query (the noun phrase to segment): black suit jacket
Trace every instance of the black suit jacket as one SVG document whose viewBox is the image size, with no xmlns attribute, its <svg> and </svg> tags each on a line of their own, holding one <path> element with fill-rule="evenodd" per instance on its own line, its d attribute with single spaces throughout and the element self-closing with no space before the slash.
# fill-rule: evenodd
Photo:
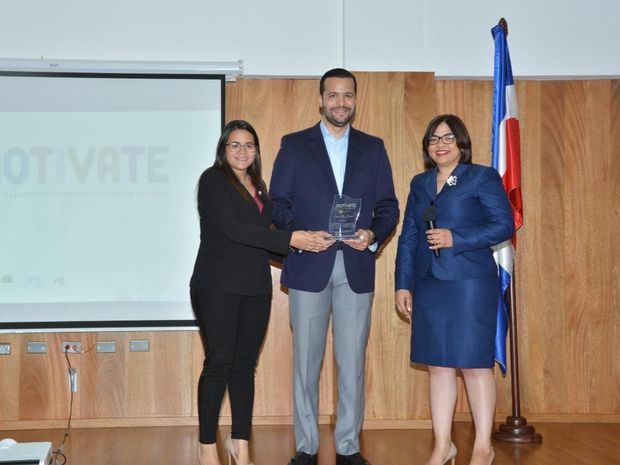
<svg viewBox="0 0 620 465">
<path fill-rule="evenodd" d="M 233 186 L 224 172 L 212 166 L 200 176 L 198 191 L 198 209 L 200 218 L 201 240 L 193 274 L 190 281 L 190 287 L 203 290 L 244 295 L 263 295 L 272 293 L 272 282 L 269 261 L 269 253 L 274 252 L 281 255 L 287 254 L 292 232 L 270 229 L 271 217 L 271 202 L 267 194 L 263 192 L 259 193 L 264 206 L 261 214 L 255 201 L 244 198 Z"/>
</svg>

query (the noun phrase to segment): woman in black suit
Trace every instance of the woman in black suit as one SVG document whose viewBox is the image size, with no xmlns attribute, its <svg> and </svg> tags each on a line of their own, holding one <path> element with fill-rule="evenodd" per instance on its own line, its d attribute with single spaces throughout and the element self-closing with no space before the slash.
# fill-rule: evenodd
<svg viewBox="0 0 620 465">
<path fill-rule="evenodd" d="M 269 254 L 287 255 L 290 247 L 310 251 L 319 251 L 322 243 L 311 234 L 304 231 L 293 232 L 271 229 L 271 202 L 261 175 L 259 140 L 253 127 L 245 121 L 235 120 L 227 124 L 218 142 L 214 165 L 201 174 L 198 190 L 198 209 L 200 217 L 201 241 L 190 285 L 192 304 L 205 350 L 205 361 L 198 387 L 201 465 L 219 465 L 216 446 L 216 433 L 219 414 L 224 392 L 228 388 L 232 414 L 232 431 L 225 443 L 226 449 L 237 465 L 251 464 L 248 443 L 250 433 L 254 394 L 254 371 L 269 319 L 272 289 Z"/>
</svg>

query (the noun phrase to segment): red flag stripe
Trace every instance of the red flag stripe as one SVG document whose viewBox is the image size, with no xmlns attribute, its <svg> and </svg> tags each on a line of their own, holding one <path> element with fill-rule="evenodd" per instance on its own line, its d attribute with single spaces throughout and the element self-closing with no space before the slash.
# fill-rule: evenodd
<svg viewBox="0 0 620 465">
<path fill-rule="evenodd" d="M 521 192 L 521 174 L 520 151 L 520 138 L 519 123 L 516 118 L 508 118 L 506 122 L 506 170 L 502 179 L 504 187 L 507 193 L 512 209 L 515 222 L 515 228 L 518 229 L 522 226 L 523 220 L 523 210 Z"/>
</svg>

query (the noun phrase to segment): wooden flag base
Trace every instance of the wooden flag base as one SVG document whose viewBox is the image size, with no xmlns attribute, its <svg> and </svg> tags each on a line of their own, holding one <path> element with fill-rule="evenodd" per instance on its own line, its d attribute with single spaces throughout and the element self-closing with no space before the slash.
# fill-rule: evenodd
<svg viewBox="0 0 620 465">
<path fill-rule="evenodd" d="M 497 431 L 494 432 L 492 436 L 497 441 L 523 444 L 530 443 L 542 443 L 542 434 L 536 433 L 533 426 L 527 424 L 527 420 L 523 417 L 519 416 L 508 416 L 505 423 L 500 424 Z"/>
</svg>

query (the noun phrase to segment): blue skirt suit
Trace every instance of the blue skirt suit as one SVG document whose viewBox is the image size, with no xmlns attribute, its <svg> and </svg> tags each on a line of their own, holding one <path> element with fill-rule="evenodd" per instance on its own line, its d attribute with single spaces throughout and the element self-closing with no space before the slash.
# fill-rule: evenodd
<svg viewBox="0 0 620 465">
<path fill-rule="evenodd" d="M 494 363 L 494 345 L 499 289 L 498 272 L 491 247 L 511 238 L 514 232 L 514 223 L 509 203 L 499 175 L 493 168 L 472 164 L 459 164 L 452 173 L 456 181 L 450 185 L 446 183 L 439 194 L 436 193 L 437 168 L 433 168 L 414 177 L 411 182 L 402 231 L 399 238 L 396 262 L 396 289 L 412 290 L 413 298 L 411 353 L 411 362 L 427 365 L 462 368 L 491 368 Z M 423 219 L 423 213 L 431 204 L 435 205 L 437 213 L 436 228 L 450 229 L 453 239 L 453 247 L 440 249 L 440 258 L 435 257 L 428 244 L 425 232 L 428 228 Z"/>
</svg>

